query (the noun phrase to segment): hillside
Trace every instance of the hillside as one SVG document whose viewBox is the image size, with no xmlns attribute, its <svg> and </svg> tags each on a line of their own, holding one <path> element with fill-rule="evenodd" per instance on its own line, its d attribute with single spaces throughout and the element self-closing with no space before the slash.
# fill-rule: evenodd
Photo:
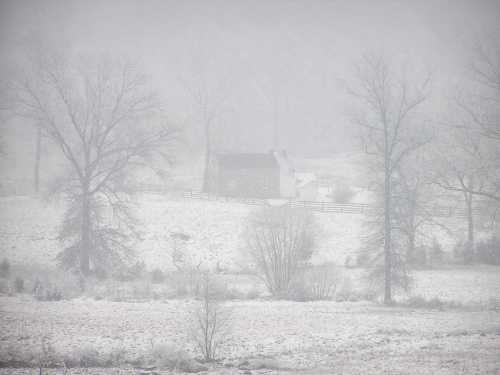
<svg viewBox="0 0 500 375">
<path fill-rule="evenodd" d="M 136 196 L 134 202 L 135 210 L 141 224 L 141 238 L 136 244 L 137 259 L 145 262 L 148 267 L 156 267 L 167 269 L 171 267 L 170 252 L 172 248 L 171 233 L 182 232 L 190 237 L 185 246 L 185 253 L 197 265 L 200 261 L 213 268 L 217 263 L 223 268 L 236 269 L 241 262 L 241 251 L 244 246 L 241 234 L 244 228 L 246 217 L 254 207 L 242 203 L 185 199 L 155 194 L 142 194 Z M 8 258 L 15 262 L 22 262 L 42 264 L 52 264 L 56 255 L 61 249 L 57 234 L 64 209 L 62 204 L 55 202 L 48 203 L 29 196 L 0 198 L 0 256 Z M 314 213 L 321 229 L 316 253 L 313 258 L 313 263 L 332 262 L 342 265 L 348 255 L 354 260 L 363 242 L 365 217 L 357 214 Z M 432 228 L 421 241 L 430 241 L 435 235 L 447 251 L 451 251 L 454 241 L 453 236 L 438 228 Z M 448 220 L 447 226 L 459 233 L 462 226 L 461 222 Z"/>
</svg>

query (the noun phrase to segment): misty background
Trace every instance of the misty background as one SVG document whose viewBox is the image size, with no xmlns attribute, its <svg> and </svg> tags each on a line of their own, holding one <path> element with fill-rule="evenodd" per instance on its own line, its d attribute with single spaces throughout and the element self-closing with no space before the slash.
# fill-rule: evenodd
<svg viewBox="0 0 500 375">
<path fill-rule="evenodd" d="M 119 1 L 2 1 L 0 12 L 0 54 L 2 82 L 12 75 L 26 54 L 37 49 L 55 49 L 76 55 L 119 56 L 137 63 L 150 77 L 155 90 L 159 92 L 170 120 L 185 130 L 182 160 L 202 159 L 203 139 L 199 117 L 190 94 L 190 88 L 203 86 L 216 107 L 213 145 L 214 151 L 262 152 L 279 147 L 298 157 L 326 157 L 342 152 L 360 151 L 355 128 L 350 121 L 352 98 L 346 93 L 361 53 L 380 52 L 403 65 L 419 66 L 433 74 L 433 88 L 426 116 L 435 118 L 447 97 L 465 73 L 470 47 L 477 37 L 498 29 L 500 6 L 496 1 L 443 1 L 275 1 L 271 2 L 233 1 Z M 36 130 L 23 119 L 3 120 L 1 129 L 5 154 L 0 163 L 3 179 L 31 179 Z M 58 164 L 49 144 L 44 143 L 41 173 L 48 175 Z"/>
</svg>

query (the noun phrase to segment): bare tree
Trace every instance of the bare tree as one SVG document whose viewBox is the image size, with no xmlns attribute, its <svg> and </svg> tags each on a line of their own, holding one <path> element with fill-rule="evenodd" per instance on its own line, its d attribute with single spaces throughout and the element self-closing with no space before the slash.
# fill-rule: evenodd
<svg viewBox="0 0 500 375">
<path fill-rule="evenodd" d="M 395 171 L 394 201 L 395 231 L 402 237 L 406 251 L 406 262 L 410 265 L 415 265 L 426 261 L 426 253 L 417 251 L 419 246 L 424 241 L 435 240 L 429 230 L 431 228 L 439 228 L 449 232 L 448 228 L 438 219 L 433 211 L 434 203 L 438 201 L 438 191 L 432 182 L 432 166 L 435 161 L 428 155 L 433 156 L 431 151 L 435 145 L 431 143 L 416 151 L 400 164 Z"/>
<path fill-rule="evenodd" d="M 473 55 L 469 64 L 468 69 L 470 80 L 466 95 L 454 97 L 454 103 L 457 109 L 463 113 L 465 125 L 461 123 L 453 124 L 458 128 L 470 132 L 475 129 L 480 135 L 481 159 L 476 161 L 488 177 L 481 185 L 470 186 L 464 185 L 457 189 L 500 203 L 500 92 L 500 35 L 493 35 L 478 41 L 472 49 Z"/>
<path fill-rule="evenodd" d="M 66 248 L 58 257 L 62 264 L 72 267 L 78 267 L 84 275 L 88 275 L 91 270 L 121 261 L 130 250 L 127 233 L 135 233 L 134 222 L 125 193 L 128 174 L 135 168 L 147 166 L 159 152 L 170 161 L 173 146 L 178 130 L 167 124 L 163 116 L 158 100 L 148 86 L 148 79 L 128 63 L 102 59 L 95 61 L 88 59 L 72 60 L 53 55 L 38 56 L 36 61 L 27 67 L 21 77 L 12 84 L 12 92 L 17 114 L 32 119 L 57 147 L 67 163 L 66 173 L 57 181 L 57 191 L 64 194 L 69 203 L 60 235 Z"/>
<path fill-rule="evenodd" d="M 218 352 L 222 343 L 226 340 L 231 328 L 231 314 L 229 308 L 219 301 L 213 279 L 208 272 L 205 272 L 202 281 L 201 300 L 199 305 L 193 315 L 193 320 L 191 328 L 191 334 L 196 346 L 201 353 L 205 361 L 212 361 L 217 359 Z"/>
<path fill-rule="evenodd" d="M 474 212 L 477 207 L 475 203 L 480 195 L 476 193 L 483 190 L 488 181 L 488 174 L 484 164 L 486 157 L 482 137 L 471 127 L 462 122 L 461 126 L 448 127 L 435 147 L 434 158 L 436 162 L 433 169 L 433 183 L 448 192 L 457 194 L 464 202 L 467 222 L 467 238 L 465 251 L 463 255 L 465 263 L 472 261 L 475 245 L 475 218 Z M 452 198 L 453 194 L 447 197 Z"/>
<path fill-rule="evenodd" d="M 428 96 L 429 76 L 418 83 L 411 83 L 409 79 L 398 75 L 382 57 L 365 56 L 357 71 L 357 88 L 350 91 L 361 103 L 365 110 L 363 116 L 357 116 L 354 120 L 362 132 L 361 136 L 365 151 L 373 157 L 383 180 L 383 208 L 384 216 L 383 220 L 384 274 L 384 302 L 388 304 L 392 302 L 392 296 L 391 287 L 393 259 L 392 244 L 393 210 L 392 203 L 394 179 L 394 173 L 403 160 L 414 151 L 429 141 L 421 132 L 411 131 L 410 126 L 418 109 Z"/>
<path fill-rule="evenodd" d="M 209 192 L 211 188 L 211 171 L 210 169 L 212 161 L 217 123 L 222 115 L 224 106 L 226 101 L 225 91 L 221 87 L 220 82 L 214 83 L 210 78 L 207 71 L 207 67 L 203 58 L 199 58 L 193 61 L 193 68 L 188 78 L 183 78 L 182 82 L 192 100 L 194 111 L 197 115 L 202 128 L 204 146 L 202 191 Z"/>
<path fill-rule="evenodd" d="M 274 296 L 287 296 L 291 286 L 312 254 L 315 244 L 315 238 L 317 234 L 314 218 L 310 212 L 286 207 L 268 207 L 260 210 L 250 215 L 246 231 L 246 242 L 251 261 L 264 281 L 270 293 Z"/>
</svg>

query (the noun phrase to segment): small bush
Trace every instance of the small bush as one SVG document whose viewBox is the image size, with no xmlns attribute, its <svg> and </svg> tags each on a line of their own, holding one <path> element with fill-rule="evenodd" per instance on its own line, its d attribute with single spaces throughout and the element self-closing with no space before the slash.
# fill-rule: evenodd
<svg viewBox="0 0 500 375">
<path fill-rule="evenodd" d="M 353 293 L 352 281 L 350 277 L 347 275 L 343 278 L 343 280 L 338 291 L 336 292 L 335 297 L 335 301 L 339 302 L 348 301 Z"/>
<path fill-rule="evenodd" d="M 190 366 L 191 359 L 187 353 L 177 348 L 172 345 L 164 344 L 158 344 L 153 346 L 150 355 L 155 365 L 162 368 L 167 368 L 171 370 L 178 370 L 182 371 L 186 369 Z"/>
<path fill-rule="evenodd" d="M 186 267 L 185 269 L 172 272 L 165 275 L 166 283 L 172 287 L 173 291 L 173 296 L 178 298 L 182 298 L 188 296 L 188 295 L 195 296 L 199 295 L 201 279 L 201 272 L 197 268 L 193 267 Z"/>
<path fill-rule="evenodd" d="M 245 231 L 246 247 L 246 254 L 252 265 L 261 275 L 269 292 L 275 297 L 282 298 L 288 296 L 292 285 L 312 256 L 319 228 L 312 213 L 304 210 L 285 206 L 283 207 L 266 207 L 250 214 Z"/>
<path fill-rule="evenodd" d="M 474 259 L 474 255 L 473 250 L 469 243 L 466 241 L 459 241 L 454 247 L 453 251 L 454 257 L 456 260 L 464 264 L 470 264 L 472 263 Z"/>
<path fill-rule="evenodd" d="M 108 353 L 108 357 L 106 363 L 109 366 L 120 366 L 124 364 L 126 360 L 127 353 L 125 349 L 122 347 L 115 347 Z"/>
<path fill-rule="evenodd" d="M 443 264 L 444 260 L 444 252 L 441 245 L 437 240 L 438 239 L 434 238 L 432 247 L 430 250 L 430 264 L 433 266 L 438 266 Z"/>
<path fill-rule="evenodd" d="M 431 309 L 442 310 L 446 308 L 459 308 L 463 306 L 460 303 L 444 301 L 436 297 L 430 299 L 426 299 L 420 296 L 415 296 L 410 298 L 405 302 L 403 304 L 404 306 L 412 308 Z"/>
<path fill-rule="evenodd" d="M 1 279 L 0 282 L 0 294 L 10 294 L 11 292 L 10 284 L 8 280 L 5 280 Z"/>
<path fill-rule="evenodd" d="M 101 357 L 97 349 L 89 345 L 86 346 L 75 351 L 75 358 L 79 361 L 79 366 L 85 368 L 96 367 L 100 367 L 104 366 L 104 362 Z"/>
<path fill-rule="evenodd" d="M 152 291 L 150 282 L 144 281 L 139 281 L 132 284 L 132 297 L 137 300 L 147 300 L 151 299 L 152 295 Z"/>
<path fill-rule="evenodd" d="M 214 284 L 212 279 L 208 273 L 205 273 L 201 285 L 202 289 L 201 300 L 199 305 L 192 315 L 191 336 L 197 348 L 205 361 L 211 361 L 216 360 L 220 346 L 224 341 L 229 333 L 231 325 L 230 311 L 216 298 L 216 294 L 213 289 Z"/>
<path fill-rule="evenodd" d="M 484 241 L 479 242 L 476 247 L 476 260 L 481 263 L 493 265 L 500 265 L 500 237 L 494 236 L 489 239 Z"/>
<path fill-rule="evenodd" d="M 38 349 L 35 354 L 35 360 L 36 364 L 39 369 L 39 373 L 41 374 L 43 368 L 53 367 L 58 364 L 57 356 L 52 343 L 51 337 L 47 335 L 42 335 L 40 338 L 40 344 Z"/>
<path fill-rule="evenodd" d="M 33 295 L 37 301 L 59 301 L 63 299 L 63 295 L 61 290 L 57 286 L 51 285 L 45 285 L 37 279 L 33 291 Z"/>
<path fill-rule="evenodd" d="M 7 258 L 3 258 L 2 262 L 0 264 L 0 277 L 5 278 L 9 277 L 10 273 L 10 263 L 8 259 Z"/>
<path fill-rule="evenodd" d="M 127 281 L 134 281 L 139 279 L 143 279 L 146 273 L 146 267 L 144 262 L 139 262 L 139 261 L 128 267 L 124 266 L 114 273 L 114 278 L 121 282 Z"/>
<path fill-rule="evenodd" d="M 165 280 L 165 276 L 162 270 L 161 270 L 157 268 L 151 272 L 151 282 L 155 284 L 160 284 L 164 282 Z"/>
<path fill-rule="evenodd" d="M 23 293 L 25 289 L 24 283 L 24 279 L 18 276 L 17 276 L 14 281 L 14 288 L 16 293 Z"/>
<path fill-rule="evenodd" d="M 338 273 L 333 266 L 327 264 L 308 268 L 303 271 L 302 275 L 295 280 L 290 290 L 289 298 L 296 301 L 330 300 L 334 297 L 339 281 Z"/>
</svg>

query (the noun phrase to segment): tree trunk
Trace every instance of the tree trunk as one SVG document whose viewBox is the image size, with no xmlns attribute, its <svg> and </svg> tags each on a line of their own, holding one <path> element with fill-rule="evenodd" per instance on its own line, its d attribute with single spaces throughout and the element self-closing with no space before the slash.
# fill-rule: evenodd
<svg viewBox="0 0 500 375">
<path fill-rule="evenodd" d="M 392 265 L 391 242 L 391 192 L 391 170 L 390 157 L 388 147 L 388 140 L 387 127 L 384 132 L 385 133 L 384 156 L 384 176 L 385 174 L 384 183 L 384 264 L 385 276 L 384 299 L 384 304 L 392 304 L 392 299 L 391 285 L 392 281 Z"/>
<path fill-rule="evenodd" d="M 466 207 L 467 220 L 468 226 L 468 230 L 467 234 L 468 234 L 466 247 L 464 257 L 464 263 L 468 264 L 473 261 L 474 255 L 474 221 L 472 209 L 472 205 L 473 195 L 469 193 L 465 193 Z"/>
<path fill-rule="evenodd" d="M 202 192 L 209 193 L 211 188 L 210 183 L 210 169 L 211 149 L 210 128 L 209 124 L 205 124 L 205 149 L 204 162 L 203 181 Z"/>
<path fill-rule="evenodd" d="M 35 155 L 34 176 L 34 189 L 37 194 L 39 192 L 40 178 L 40 170 L 41 148 L 41 140 L 42 136 L 41 127 L 37 126 L 36 142 Z"/>
<path fill-rule="evenodd" d="M 81 237 L 80 260 L 80 270 L 84 276 L 88 276 L 90 272 L 90 261 L 91 239 L 91 229 L 90 206 L 90 197 L 89 193 L 88 184 L 85 184 L 84 190 L 82 194 L 82 207 L 81 230 Z"/>
<path fill-rule="evenodd" d="M 407 263 L 410 264 L 414 265 L 418 262 L 417 261 L 415 253 L 415 235 L 414 233 L 410 233 L 408 237 L 408 246 L 406 258 Z M 409 229 L 413 230 L 413 227 Z"/>
</svg>

